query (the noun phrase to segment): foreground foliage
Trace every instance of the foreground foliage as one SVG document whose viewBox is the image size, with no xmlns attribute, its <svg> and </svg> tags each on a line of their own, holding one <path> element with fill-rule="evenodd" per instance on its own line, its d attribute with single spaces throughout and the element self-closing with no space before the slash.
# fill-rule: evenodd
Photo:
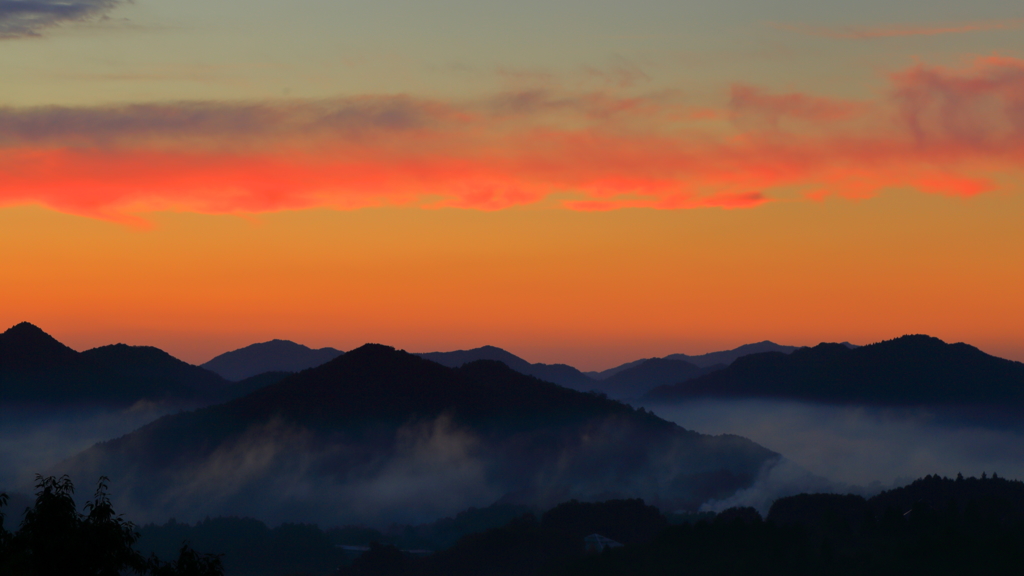
<svg viewBox="0 0 1024 576">
<path fill-rule="evenodd" d="M 101 477 L 93 499 L 85 504 L 81 513 L 74 500 L 74 486 L 68 477 L 44 477 L 37 475 L 35 506 L 26 510 L 19 529 L 12 533 L 5 528 L 6 515 L 3 509 L 7 503 L 7 494 L 0 494 L 0 576 L 52 576 L 77 575 L 116 576 L 128 572 L 158 576 L 219 576 L 223 574 L 219 557 L 198 553 L 183 543 L 177 561 L 165 562 L 153 556 L 147 560 L 133 548 L 139 537 L 133 524 L 114 512 L 107 491 L 107 478 Z"/>
</svg>

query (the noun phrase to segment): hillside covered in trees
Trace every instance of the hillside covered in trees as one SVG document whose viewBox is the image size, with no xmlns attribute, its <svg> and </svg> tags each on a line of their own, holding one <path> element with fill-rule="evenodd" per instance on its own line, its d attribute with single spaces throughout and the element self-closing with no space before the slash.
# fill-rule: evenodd
<svg viewBox="0 0 1024 576">
<path fill-rule="evenodd" d="M 56 468 L 75 477 L 110 476 L 123 509 L 144 521 L 217 515 L 256 516 L 274 521 L 337 523 L 421 522 L 496 502 L 544 506 L 574 498 L 583 500 L 641 497 L 670 509 L 694 509 L 710 498 L 722 499 L 753 483 L 759 471 L 777 461 L 778 454 L 736 435 L 702 435 L 601 395 L 574 391 L 518 373 L 497 361 L 477 361 L 453 369 L 386 346 L 366 345 L 320 366 L 287 377 L 231 402 L 165 417 L 120 438 L 98 444 Z"/>
</svg>

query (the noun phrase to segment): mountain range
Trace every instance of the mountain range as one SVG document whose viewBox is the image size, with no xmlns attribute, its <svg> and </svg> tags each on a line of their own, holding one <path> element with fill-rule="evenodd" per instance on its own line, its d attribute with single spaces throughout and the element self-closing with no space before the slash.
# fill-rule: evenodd
<svg viewBox="0 0 1024 576">
<path fill-rule="evenodd" d="M 962 407 L 980 405 L 1024 408 L 1024 364 L 992 356 L 964 343 L 948 344 L 936 338 L 922 335 L 908 335 L 853 349 L 845 345 L 824 343 L 787 354 L 772 352 L 749 355 L 739 358 L 726 368 L 680 383 L 661 386 L 651 391 L 648 397 L 653 400 L 674 401 L 705 397 L 730 398 L 772 398 L 843 404 L 898 406 L 923 405 Z"/>
<path fill-rule="evenodd" d="M 475 361 L 453 369 L 389 347 L 370 344 L 227 403 L 165 417 L 123 437 L 101 443 L 59 466 L 56 471 L 84 478 L 109 475 L 120 503 L 138 518 L 194 517 L 200 514 L 236 514 L 278 519 L 330 522 L 428 519 L 496 501 L 540 505 L 576 498 L 640 497 L 676 509 L 692 509 L 710 498 L 723 498 L 751 485 L 758 473 L 780 456 L 738 435 L 706 436 L 602 396 L 574 391 L 518 373 L 498 361 Z"/>
<path fill-rule="evenodd" d="M 779 352 L 787 354 L 799 348 L 795 346 L 780 345 L 770 341 L 766 341 L 742 345 L 734 349 L 714 352 L 698 355 L 689 355 L 680 353 L 667 355 L 661 359 L 684 361 L 701 368 L 715 368 L 731 364 L 737 358 L 751 354 L 765 352 Z M 651 359 L 639 359 L 602 371 L 585 372 L 585 374 L 595 379 L 600 380 L 608 378 Z"/>
<path fill-rule="evenodd" d="M 779 345 L 769 341 L 757 343 L 744 345 L 734 349 L 693 356 L 674 354 L 661 358 L 638 359 L 601 372 L 582 372 L 574 367 L 563 364 L 531 363 L 500 348 L 489 346 L 450 352 L 418 353 L 419 356 L 450 367 L 457 367 L 476 360 L 496 360 L 504 363 L 515 371 L 532 376 L 576 390 L 602 392 L 615 399 L 634 399 L 642 396 L 655 387 L 662 385 L 682 382 L 724 367 L 740 357 L 750 354 L 770 351 L 788 354 L 799 347 Z"/>
<path fill-rule="evenodd" d="M 883 405 L 1024 405 L 1024 364 L 991 356 L 966 344 L 948 344 L 929 336 L 913 335 L 864 346 L 824 343 L 811 348 L 784 347 L 767 341 L 699 356 L 679 354 L 630 362 L 601 373 L 585 373 L 565 364 L 532 364 L 500 348 L 489 346 L 453 352 L 421 353 L 417 356 L 452 368 L 481 360 L 499 361 L 516 372 L 579 391 L 597 391 L 616 399 L 680 400 L 699 397 L 742 398 L 774 398 L 825 402 Z M 312 349 L 290 341 L 272 340 L 223 354 L 201 366 L 189 365 L 154 347 L 113 344 L 78 353 L 31 324 L 23 322 L 0 334 L 0 405 L 130 406 L 139 400 L 206 405 L 242 396 L 296 372 L 318 366 L 344 353 L 332 348 Z"/>
<path fill-rule="evenodd" d="M 140 400 L 207 404 L 240 396 L 287 374 L 318 366 L 344 353 L 331 347 L 314 349 L 290 341 L 277 339 L 248 346 L 221 354 L 198 367 L 181 361 L 154 347 L 118 344 L 96 348 L 79 353 L 56 340 L 34 325 L 24 322 L 0 334 L 0 403 L 23 402 L 47 405 L 61 404 L 115 406 L 129 405 Z M 569 365 L 532 363 L 494 346 L 449 352 L 420 353 L 419 356 L 449 367 L 457 367 L 476 360 L 494 360 L 502 362 L 517 372 L 580 391 L 598 391 L 616 399 L 637 399 L 658 385 L 682 382 L 720 368 L 741 355 L 769 350 L 787 353 L 797 348 L 765 342 L 693 357 L 682 354 L 633 361 L 603 372 L 583 372 Z"/>
<path fill-rule="evenodd" d="M 333 360 L 299 371 L 266 372 L 238 382 L 178 360 L 157 348 L 116 344 L 77 353 L 29 323 L 22 323 L 0 334 L 0 404 L 17 412 L 22 404 L 58 407 L 107 406 L 121 411 L 141 400 L 201 409 L 166 415 L 124 436 L 98 444 L 50 470 L 82 477 L 114 477 L 121 503 L 141 520 L 214 514 L 243 514 L 278 520 L 425 521 L 469 507 L 495 503 L 546 505 L 572 498 L 642 497 L 663 507 L 685 510 L 748 488 L 780 459 L 779 455 L 737 435 L 709 436 L 690 431 L 606 396 L 673 402 L 701 398 L 769 398 L 855 405 L 898 406 L 997 406 L 1018 412 L 1024 405 L 1024 364 L 990 356 L 966 344 L 948 344 L 925 335 L 906 336 L 861 347 L 838 343 L 741 355 L 726 366 L 701 366 L 674 356 L 637 361 L 598 381 L 566 365 L 531 364 L 496 347 L 416 355 L 375 344 L 344 353 L 278 341 L 251 346 L 245 353 L 257 358 L 264 344 L 286 351 L 332 353 Z M 527 371 L 573 379 L 582 390 L 572 390 L 523 373 Z"/>
</svg>

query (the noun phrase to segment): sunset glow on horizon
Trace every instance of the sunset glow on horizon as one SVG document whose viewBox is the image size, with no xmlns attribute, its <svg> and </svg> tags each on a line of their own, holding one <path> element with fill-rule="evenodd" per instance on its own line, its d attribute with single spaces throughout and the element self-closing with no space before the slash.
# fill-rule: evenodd
<svg viewBox="0 0 1024 576">
<path fill-rule="evenodd" d="M 843 340 L 862 345 L 914 332 L 970 343 L 992 354 L 1024 361 L 1024 23 L 1024 12 L 987 0 L 970 10 L 954 3 L 873 3 L 872 22 L 852 8 L 812 8 L 802 0 L 782 0 L 744 12 L 740 0 L 682 7 L 650 0 L 628 9 L 615 2 L 505 5 L 448 0 L 429 10 L 404 1 L 389 7 L 309 0 L 295 5 L 185 2 L 72 0 L 67 12 L 0 11 L 0 330 L 27 320 L 77 349 L 117 342 L 154 345 L 195 364 L 234 348 L 274 338 L 347 349 L 373 341 L 420 352 L 497 345 L 529 360 L 599 370 L 642 357 L 702 353 L 767 339 L 796 346 Z"/>
</svg>

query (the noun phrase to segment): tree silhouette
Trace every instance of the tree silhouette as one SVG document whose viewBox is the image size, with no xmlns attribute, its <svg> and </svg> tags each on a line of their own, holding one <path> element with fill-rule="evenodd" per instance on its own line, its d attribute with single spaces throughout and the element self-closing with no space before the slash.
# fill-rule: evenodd
<svg viewBox="0 0 1024 576">
<path fill-rule="evenodd" d="M 11 536 L 4 526 L 5 514 L 3 510 L 8 501 L 8 495 L 5 493 L 0 493 L 0 570 L 3 570 L 4 561 L 8 556 Z"/>
<path fill-rule="evenodd" d="M 181 545 L 178 560 L 171 562 L 162 562 L 154 553 L 146 563 L 146 567 L 153 576 L 218 576 L 223 574 L 223 568 L 219 556 L 210 554 L 201 554 L 194 551 L 186 542 Z"/>
<path fill-rule="evenodd" d="M 63 576 L 67 575 L 116 576 L 129 572 L 140 574 L 151 573 L 158 576 L 221 576 L 223 572 L 218 557 L 197 554 L 184 544 L 177 562 L 165 564 L 154 557 L 147 561 L 133 548 L 139 537 L 134 525 L 113 510 L 107 491 L 109 479 L 101 476 L 93 499 L 84 505 L 84 512 L 79 512 L 74 499 L 74 486 L 68 476 L 57 477 L 36 475 L 36 498 L 32 508 L 27 509 L 19 529 L 11 535 L 3 525 L 4 515 L 0 512 L 0 576 Z M 7 494 L 0 494 L 0 508 L 7 504 Z"/>
</svg>

